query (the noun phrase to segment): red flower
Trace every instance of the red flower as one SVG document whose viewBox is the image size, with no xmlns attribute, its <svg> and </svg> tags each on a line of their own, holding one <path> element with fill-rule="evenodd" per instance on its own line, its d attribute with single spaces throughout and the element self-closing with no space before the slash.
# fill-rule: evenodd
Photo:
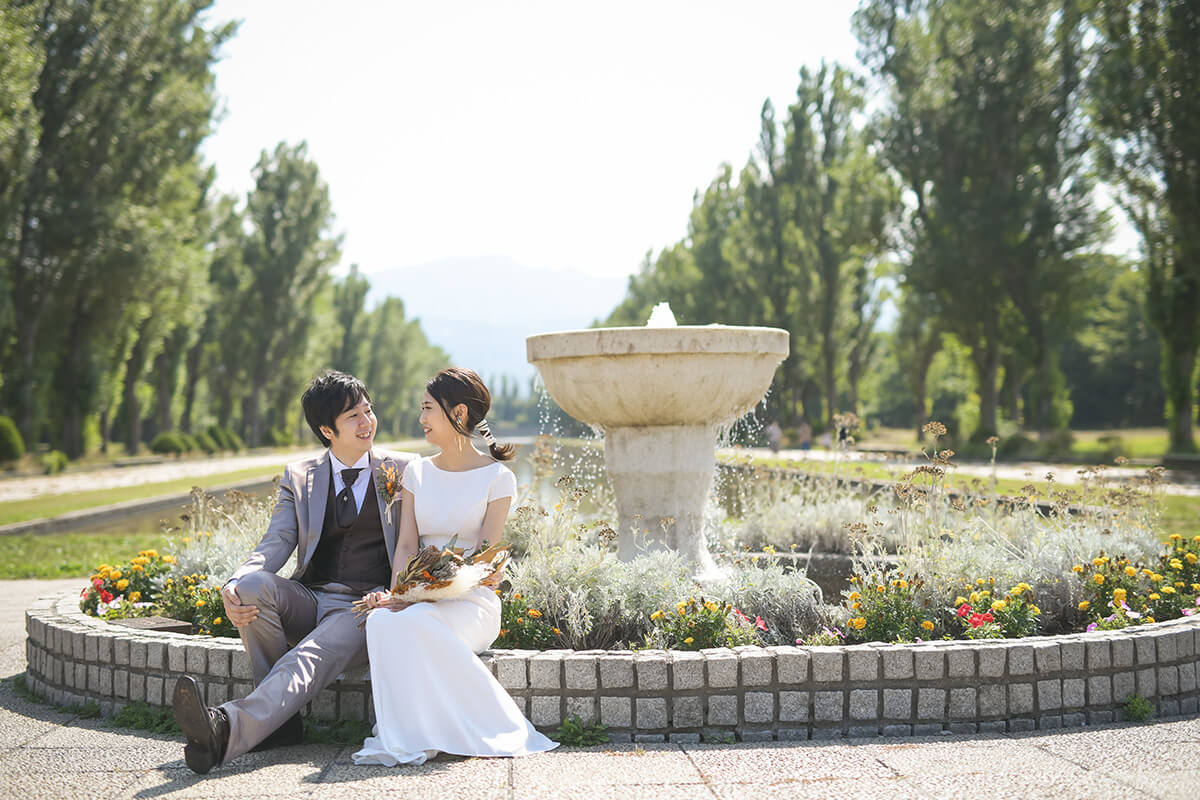
<svg viewBox="0 0 1200 800">
<path fill-rule="evenodd" d="M 92 581 L 93 586 L 98 590 L 103 588 L 103 580 L 98 577 Z"/>
<path fill-rule="evenodd" d="M 989 612 L 984 614 L 975 613 L 971 615 L 968 621 L 972 628 L 976 628 L 986 623 L 989 623 L 994 621 L 993 615 Z"/>
<path fill-rule="evenodd" d="M 112 602 L 113 598 L 112 594 L 105 590 L 101 590 L 100 595 L 102 601 L 107 604 Z"/>
<path fill-rule="evenodd" d="M 994 620 L 993 614 L 989 611 L 982 615 L 982 619 L 986 622 L 993 622 Z"/>
<path fill-rule="evenodd" d="M 755 621 L 755 627 L 765 632 L 768 630 L 768 627 L 760 616 L 756 616 Z"/>
<path fill-rule="evenodd" d="M 747 624 L 750 624 L 749 618 L 742 612 L 738 609 L 734 608 L 733 612 L 738 619 L 738 620 Z"/>
<path fill-rule="evenodd" d="M 971 612 L 971 608 L 969 604 L 964 603 L 958 608 L 957 613 L 958 618 L 965 617 L 969 616 Z"/>
</svg>

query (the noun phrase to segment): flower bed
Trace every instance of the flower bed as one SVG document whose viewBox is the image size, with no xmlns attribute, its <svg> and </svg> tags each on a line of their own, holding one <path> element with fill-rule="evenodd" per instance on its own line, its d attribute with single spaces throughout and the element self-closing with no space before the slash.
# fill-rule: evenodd
<svg viewBox="0 0 1200 800">
<path fill-rule="evenodd" d="M 494 650 L 481 657 L 537 727 L 550 731 L 570 715 L 605 725 L 613 741 L 698 741 L 703 734 L 733 735 L 745 741 L 1042 729 L 1106 722 L 1121 718 L 1123 705 L 1136 694 L 1150 700 L 1159 716 L 1197 713 L 1200 616 L 1118 630 L 1001 640 L 945 641 L 898 645 L 783 646 L 641 651 Z M 166 708 L 175 680 L 184 673 L 196 676 L 210 705 L 246 694 L 253 684 L 250 666 L 238 640 L 128 630 L 80 612 L 76 595 L 40 599 L 26 612 L 28 685 L 38 695 L 61 705 L 95 702 L 106 715 L 135 700 Z M 347 673 L 311 702 L 307 713 L 319 718 L 371 719 L 369 672 L 362 669 Z"/>
</svg>

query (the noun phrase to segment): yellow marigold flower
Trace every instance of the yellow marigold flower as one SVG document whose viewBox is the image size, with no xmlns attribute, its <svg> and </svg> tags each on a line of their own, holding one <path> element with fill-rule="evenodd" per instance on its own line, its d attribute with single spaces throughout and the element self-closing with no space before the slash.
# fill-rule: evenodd
<svg viewBox="0 0 1200 800">
<path fill-rule="evenodd" d="M 1200 558 L 1196 553 L 1187 552 L 1184 557 L 1187 562 L 1191 565 L 1195 565 Z"/>
<path fill-rule="evenodd" d="M 150 558 L 158 557 L 158 552 L 154 549 L 149 549 L 145 551 L 142 554 Z"/>
<path fill-rule="evenodd" d="M 961 596 L 957 596 L 954 602 L 955 607 L 959 607 L 963 604 L 968 602 L 967 598 Z"/>
<path fill-rule="evenodd" d="M 555 635 L 557 635 L 561 636 L 562 633 L 561 630 L 556 627 L 552 627 L 552 630 Z"/>
<path fill-rule="evenodd" d="M 1034 605 L 1030 605 L 1030 610 L 1031 614 L 1036 615 L 1034 616 L 1040 615 L 1040 608 Z"/>
<path fill-rule="evenodd" d="M 976 586 L 982 587 L 985 583 L 984 579 L 980 578 L 976 581 Z"/>
<path fill-rule="evenodd" d="M 144 566 L 140 565 L 134 565 L 131 567 L 131 571 L 137 573 L 141 573 L 145 571 Z"/>
<path fill-rule="evenodd" d="M 542 615 L 540 611 L 536 609 L 529 609 L 527 614 L 531 617 L 536 619 L 541 617 Z"/>
<path fill-rule="evenodd" d="M 929 620 L 924 620 L 921 624 L 922 629 L 926 631 L 933 631 L 935 626 L 933 622 Z"/>
<path fill-rule="evenodd" d="M 860 616 L 861 617 L 854 618 L 849 621 L 849 624 L 856 629 L 861 630 L 865 628 L 866 622 L 865 618 Z"/>
<path fill-rule="evenodd" d="M 122 579 L 116 582 L 116 588 L 120 591 L 124 591 L 128 587 L 130 583 L 129 579 Z"/>
<path fill-rule="evenodd" d="M 707 601 L 704 605 L 705 609 L 711 612 L 716 612 L 719 610 L 717 604 L 712 601 Z"/>
<path fill-rule="evenodd" d="M 682 641 L 686 644 L 690 644 L 694 642 L 694 638 L 692 637 L 687 637 Z"/>
<path fill-rule="evenodd" d="M 1137 573 L 1137 569 L 1132 566 L 1125 566 L 1124 572 L 1127 576 L 1132 577 L 1136 577 Z"/>
<path fill-rule="evenodd" d="M 851 609 L 856 611 L 861 609 L 861 602 L 856 601 L 851 604 Z"/>
<path fill-rule="evenodd" d="M 1107 559 L 1103 557 L 1097 557 L 1092 560 L 1093 565 L 1098 567 L 1104 565 Z"/>
<path fill-rule="evenodd" d="M 197 608 L 201 608 L 205 606 L 207 602 L 203 599 L 199 599 L 195 601 L 195 605 Z"/>
<path fill-rule="evenodd" d="M 1197 535 L 1193 537 L 1193 541 L 1197 543 L 1200 543 L 1200 535 Z"/>
<path fill-rule="evenodd" d="M 908 589 L 908 582 L 902 578 L 898 583 L 899 588 L 904 589 Z"/>
<path fill-rule="evenodd" d="M 1157 592 L 1149 594 L 1148 598 L 1152 601 L 1157 601 L 1162 598 Z"/>
<path fill-rule="evenodd" d="M 109 573 L 109 578 L 114 581 L 120 579 L 122 576 L 122 572 L 119 570 L 114 570 Z"/>
<path fill-rule="evenodd" d="M 172 564 L 175 563 L 175 558 L 170 554 L 162 556 L 160 560 L 164 563 Z"/>
<path fill-rule="evenodd" d="M 501 628 L 498 635 L 501 636 L 505 636 L 509 632 L 508 629 L 502 628 Z"/>
<path fill-rule="evenodd" d="M 1163 581 L 1163 575 L 1155 573 L 1150 576 L 1150 579 L 1152 582 L 1159 583 Z"/>
<path fill-rule="evenodd" d="M 1098 585 L 1102 585 L 1105 580 L 1105 576 L 1101 574 L 1095 574 L 1093 577 L 1094 582 Z"/>
<path fill-rule="evenodd" d="M 513 599 L 521 599 L 521 595 L 522 596 L 520 592 L 516 592 L 512 595 Z"/>
<path fill-rule="evenodd" d="M 995 611 L 1002 611 L 1006 610 L 1007 606 L 1006 601 L 1002 600 L 996 600 L 991 605 L 991 609 Z"/>
<path fill-rule="evenodd" d="M 1169 536 L 1169 540 L 1174 542 L 1178 542 L 1182 540 L 1182 534 L 1174 533 Z"/>
<path fill-rule="evenodd" d="M 876 586 L 877 592 L 881 593 L 885 593 L 887 588 L 883 585 L 881 584 Z"/>
<path fill-rule="evenodd" d="M 1081 573 L 1085 570 L 1082 564 L 1077 564 L 1072 567 L 1073 572 L 1077 573 Z"/>
<path fill-rule="evenodd" d="M 518 617 L 516 621 L 518 625 L 524 624 L 524 618 L 522 617 Z"/>
<path fill-rule="evenodd" d="M 1153 577 L 1154 571 L 1147 568 L 1142 568 L 1142 574 L 1147 577 Z"/>
<path fill-rule="evenodd" d="M 1089 601 L 1083 599 L 1078 605 L 1078 609 L 1082 611 L 1086 611 L 1089 609 L 1090 605 Z"/>
<path fill-rule="evenodd" d="M 219 625 L 222 623 L 223 619 L 220 617 L 215 617 L 213 621 L 214 626 L 215 625 Z"/>
<path fill-rule="evenodd" d="M 1183 563 L 1178 559 L 1170 559 L 1169 566 L 1173 569 L 1178 571 L 1183 569 Z"/>
<path fill-rule="evenodd" d="M 186 544 L 191 542 L 192 541 L 191 537 L 183 537 L 182 542 Z"/>
<path fill-rule="evenodd" d="M 1147 616 L 1146 618 L 1146 622 L 1151 624 L 1156 622 L 1155 618 L 1151 616 Z"/>
<path fill-rule="evenodd" d="M 664 611 L 659 610 L 650 615 L 652 620 L 656 620 L 665 617 Z"/>
<path fill-rule="evenodd" d="M 1125 600 L 1127 595 L 1127 591 L 1123 587 L 1118 587 L 1113 589 L 1113 599 L 1118 602 L 1121 602 Z"/>
<path fill-rule="evenodd" d="M 1191 588 L 1193 592 L 1200 594 L 1200 583 L 1191 584 Z"/>
<path fill-rule="evenodd" d="M 1172 594 L 1176 593 L 1176 589 L 1172 586 L 1166 585 L 1161 588 L 1162 593 L 1167 594 Z"/>
<path fill-rule="evenodd" d="M 130 593 L 129 599 L 133 602 L 139 602 L 141 598 L 141 593 L 138 591 L 134 591 Z"/>
<path fill-rule="evenodd" d="M 978 592 L 972 592 L 970 594 L 969 599 L 972 604 L 980 602 L 979 601 L 980 596 Z"/>
<path fill-rule="evenodd" d="M 861 598 L 860 592 L 854 591 L 849 594 L 848 599 L 851 601 L 855 601 Z"/>
</svg>

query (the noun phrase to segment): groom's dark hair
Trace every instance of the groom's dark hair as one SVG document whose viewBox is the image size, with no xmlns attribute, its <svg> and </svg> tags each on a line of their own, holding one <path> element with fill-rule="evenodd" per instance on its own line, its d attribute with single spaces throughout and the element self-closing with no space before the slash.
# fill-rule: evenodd
<svg viewBox="0 0 1200 800">
<path fill-rule="evenodd" d="M 314 433 L 324 446 L 330 446 L 330 440 L 319 430 L 323 426 L 328 427 L 337 433 L 336 418 L 348 409 L 359 404 L 364 399 L 370 402 L 370 397 L 363 383 L 355 377 L 346 373 L 330 370 L 313 379 L 302 397 L 302 405 L 306 420 Z"/>
</svg>

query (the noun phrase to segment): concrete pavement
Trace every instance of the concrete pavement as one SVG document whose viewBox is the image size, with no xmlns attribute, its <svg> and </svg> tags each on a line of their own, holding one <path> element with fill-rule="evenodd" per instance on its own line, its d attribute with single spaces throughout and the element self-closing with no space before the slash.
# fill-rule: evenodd
<svg viewBox="0 0 1200 800">
<path fill-rule="evenodd" d="M 356 767 L 349 758 L 356 747 L 308 745 L 246 756 L 202 778 L 183 765 L 181 739 L 107 727 L 101 719 L 83 719 L 22 698 L 7 680 L 0 684 L 0 797 L 5 798 L 261 798 L 464 798 L 470 800 L 533 798 L 754 798 L 966 798 L 1098 798 L 1133 797 L 1194 799 L 1200 796 L 1200 718 L 1021 734 L 719 745 L 614 745 L 560 750 L 521 759 L 465 759 L 442 757 L 421 767 Z M 25 671 L 23 610 L 34 598 L 75 588 L 79 579 L 48 581 L 0 581 L 0 677 L 9 678 Z"/>
</svg>

